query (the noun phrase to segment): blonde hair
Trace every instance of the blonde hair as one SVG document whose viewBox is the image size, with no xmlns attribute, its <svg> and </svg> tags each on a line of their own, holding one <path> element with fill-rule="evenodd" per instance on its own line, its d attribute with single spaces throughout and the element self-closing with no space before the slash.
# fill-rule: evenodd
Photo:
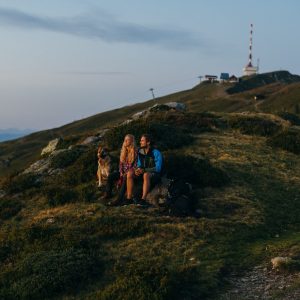
<svg viewBox="0 0 300 300">
<path fill-rule="evenodd" d="M 120 158 L 120 162 L 125 163 L 125 162 L 132 163 L 135 161 L 136 157 L 136 151 L 137 149 L 135 139 L 133 135 L 131 134 L 127 134 L 124 138 L 123 144 L 121 149 Z M 126 147 L 125 142 L 126 137 L 128 137 L 131 139 L 131 143 L 130 145 Z"/>
</svg>

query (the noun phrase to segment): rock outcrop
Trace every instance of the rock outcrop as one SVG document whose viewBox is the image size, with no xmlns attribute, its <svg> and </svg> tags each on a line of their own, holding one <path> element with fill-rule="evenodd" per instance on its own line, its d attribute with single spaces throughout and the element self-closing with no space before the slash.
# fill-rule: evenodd
<svg viewBox="0 0 300 300">
<path fill-rule="evenodd" d="M 61 144 L 63 140 L 61 138 L 57 138 L 55 139 L 50 141 L 46 147 L 42 149 L 41 155 L 43 156 L 49 154 L 50 154 L 58 148 L 59 144 Z"/>
</svg>

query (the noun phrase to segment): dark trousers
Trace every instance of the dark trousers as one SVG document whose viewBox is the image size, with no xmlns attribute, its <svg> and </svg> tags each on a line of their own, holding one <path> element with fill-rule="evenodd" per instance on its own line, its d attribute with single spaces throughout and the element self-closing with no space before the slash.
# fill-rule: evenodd
<svg viewBox="0 0 300 300">
<path fill-rule="evenodd" d="M 118 171 L 113 171 L 108 177 L 106 186 L 105 190 L 108 196 L 112 194 L 113 185 L 120 179 L 120 172 Z M 122 200 L 124 198 L 126 191 L 126 182 L 127 176 L 125 175 L 124 174 L 122 184 L 119 191 L 118 200 Z"/>
</svg>

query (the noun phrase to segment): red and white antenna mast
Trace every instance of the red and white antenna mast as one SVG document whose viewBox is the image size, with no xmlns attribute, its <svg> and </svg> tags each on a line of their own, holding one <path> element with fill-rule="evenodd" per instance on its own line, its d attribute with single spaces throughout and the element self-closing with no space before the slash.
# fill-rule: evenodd
<svg viewBox="0 0 300 300">
<path fill-rule="evenodd" d="M 250 37 L 249 52 L 248 63 L 243 69 L 243 74 L 246 76 L 254 75 L 257 74 L 258 70 L 258 67 L 253 66 L 252 61 L 252 57 L 253 39 L 253 24 L 251 24 L 250 27 Z"/>
<path fill-rule="evenodd" d="M 252 67 L 253 66 L 252 63 L 252 54 L 253 38 L 253 24 L 251 24 L 250 29 L 251 27 L 250 32 L 250 39 L 249 50 L 249 54 L 248 67 Z"/>
</svg>

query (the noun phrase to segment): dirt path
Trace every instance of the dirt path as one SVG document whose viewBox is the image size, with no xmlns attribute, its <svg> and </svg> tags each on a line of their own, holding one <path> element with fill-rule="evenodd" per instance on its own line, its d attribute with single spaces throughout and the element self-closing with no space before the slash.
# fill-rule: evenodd
<svg viewBox="0 0 300 300">
<path fill-rule="evenodd" d="M 258 266 L 242 276 L 234 276 L 229 279 L 231 287 L 227 292 L 219 297 L 218 300 L 245 300 L 260 299 L 258 300 L 271 299 L 298 300 L 300 299 L 300 272 L 291 274 L 284 274 L 270 269 L 265 266 Z"/>
</svg>

